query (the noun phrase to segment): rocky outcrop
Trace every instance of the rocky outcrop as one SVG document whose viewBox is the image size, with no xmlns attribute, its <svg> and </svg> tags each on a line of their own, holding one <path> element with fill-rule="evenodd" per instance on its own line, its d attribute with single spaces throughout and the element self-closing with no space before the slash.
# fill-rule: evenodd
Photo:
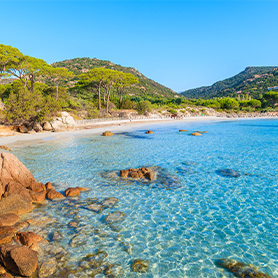
<svg viewBox="0 0 278 278">
<path fill-rule="evenodd" d="M 110 131 L 107 131 L 103 132 L 102 136 L 113 136 L 114 134 Z"/>
<path fill-rule="evenodd" d="M 57 117 L 52 121 L 50 123 L 52 127 L 53 131 L 57 131 L 67 129 L 68 127 L 72 127 L 76 126 L 76 123 L 72 116 L 67 112 L 61 112 L 61 116 L 59 117 Z"/>
<path fill-rule="evenodd" d="M 65 196 L 70 197 L 74 197 L 80 195 L 80 190 L 77 188 L 69 188 L 65 190 Z"/>
<path fill-rule="evenodd" d="M 3 245 L 0 249 L 0 258 L 3 264 L 6 268 L 6 269 L 15 274 L 23 276 L 31 276 L 36 270 L 38 263 L 38 252 L 29 249 L 29 248 L 25 246 L 7 245 Z"/>
<path fill-rule="evenodd" d="M 19 194 L 15 194 L 1 199 L 0 204 L 0 215 L 10 213 L 15 213 L 13 214 L 21 215 L 32 211 L 33 209 L 31 197 L 26 196 Z"/>
<path fill-rule="evenodd" d="M 0 226 L 11 226 L 18 222 L 20 218 L 16 214 L 12 213 L 6 213 L 8 214 L 4 214 L 0 215 Z"/>
<path fill-rule="evenodd" d="M 51 200 L 66 198 L 65 197 L 65 196 L 59 192 L 54 189 L 51 189 L 47 192 L 46 197 Z"/>
<path fill-rule="evenodd" d="M 44 239 L 40 236 L 34 233 L 29 231 L 30 232 L 18 232 L 16 235 L 16 240 L 21 243 L 21 244 L 26 246 L 32 249 L 36 247 L 38 243 L 39 242 L 43 240 Z"/>
<path fill-rule="evenodd" d="M 135 169 L 131 168 L 126 170 L 122 170 L 120 171 L 120 175 L 122 178 L 126 178 L 128 177 L 137 179 L 141 179 L 143 178 L 147 179 L 151 181 L 155 178 L 154 172 L 151 170 L 147 168 L 144 167 L 142 168 Z"/>
</svg>

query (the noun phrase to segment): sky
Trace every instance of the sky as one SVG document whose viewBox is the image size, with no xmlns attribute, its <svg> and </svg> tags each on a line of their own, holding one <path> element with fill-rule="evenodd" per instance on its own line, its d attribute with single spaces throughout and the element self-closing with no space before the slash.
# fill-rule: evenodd
<svg viewBox="0 0 278 278">
<path fill-rule="evenodd" d="M 109 61 L 124 66 L 134 67 L 146 76 L 178 92 L 197 87 L 209 85 L 232 76 L 242 71 L 248 66 L 278 66 L 278 0 L 266 1 L 239 0 L 229 1 L 222 0 L 214 1 L 181 1 L 146 1 L 142 0 L 108 1 L 68 1 L 40 0 L 26 1 L 0 0 L 0 44 L 10 45 L 17 48 L 24 54 L 43 59 L 49 63 L 80 57 L 96 58 Z"/>
</svg>

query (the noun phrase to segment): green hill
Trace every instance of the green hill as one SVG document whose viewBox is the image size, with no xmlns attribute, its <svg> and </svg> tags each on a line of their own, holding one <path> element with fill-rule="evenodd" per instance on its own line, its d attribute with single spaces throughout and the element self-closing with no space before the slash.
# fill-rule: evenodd
<svg viewBox="0 0 278 278">
<path fill-rule="evenodd" d="M 253 98 L 257 98 L 261 94 L 268 92 L 268 88 L 272 88 L 278 86 L 278 67 L 247 67 L 245 70 L 234 76 L 225 80 L 217 82 L 210 86 L 206 86 L 188 90 L 180 93 L 187 98 L 191 98 L 196 99 L 198 98 L 207 99 L 218 97 L 236 97 L 238 94 L 243 95 L 249 94 Z"/>
<path fill-rule="evenodd" d="M 95 58 L 94 59 L 88 58 L 76 58 L 74 59 L 66 60 L 58 62 L 52 64 L 53 67 L 61 67 L 66 68 L 72 72 L 77 75 L 86 72 L 92 68 L 103 67 L 110 69 L 121 71 L 126 73 L 130 73 L 138 77 L 139 81 L 138 85 L 134 85 L 128 89 L 128 95 L 146 95 L 168 97 L 173 98 L 176 94 L 175 92 L 168 88 L 146 77 L 142 74 L 136 69 L 131 67 L 124 67 L 120 65 L 113 63 L 109 61 L 100 60 Z M 76 77 L 75 79 L 67 84 L 73 85 L 77 81 Z"/>
</svg>

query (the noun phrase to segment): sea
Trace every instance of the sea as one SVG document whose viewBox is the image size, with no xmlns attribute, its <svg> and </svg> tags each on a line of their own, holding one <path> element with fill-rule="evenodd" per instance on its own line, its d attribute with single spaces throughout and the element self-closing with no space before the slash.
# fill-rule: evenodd
<svg viewBox="0 0 278 278">
<path fill-rule="evenodd" d="M 232 273 L 216 265 L 218 259 L 231 259 L 249 265 L 271 277 L 278 277 L 278 119 L 245 119 L 244 120 L 177 122 L 134 127 L 124 132 L 115 132 L 115 136 L 107 137 L 96 134 L 72 134 L 61 139 L 50 138 L 13 147 L 13 154 L 19 158 L 40 182 L 51 182 L 56 189 L 63 193 L 67 187 L 85 187 L 91 190 L 82 192 L 79 196 L 37 205 L 33 212 L 23 217 L 42 222 L 28 228 L 44 236 L 48 241 L 44 260 L 50 260 L 57 266 L 48 272 L 47 277 L 96 277 L 187 278 L 236 277 Z M 126 179 L 120 178 L 119 171 L 124 169 L 148 167 L 154 171 L 156 177 L 153 181 Z M 90 205 L 97 204 L 109 197 L 117 198 L 118 202 L 113 206 L 96 212 L 89 209 Z M 134 261 L 140 259 L 145 263 L 144 272 L 134 272 L 132 268 Z M 107 221 L 107 216 L 116 212 L 122 217 L 113 223 Z M 201 131 L 203 136 L 190 136 L 195 131 Z M 152 130 L 154 134 L 145 134 L 148 129 Z M 189 131 L 179 132 L 181 128 Z"/>
</svg>

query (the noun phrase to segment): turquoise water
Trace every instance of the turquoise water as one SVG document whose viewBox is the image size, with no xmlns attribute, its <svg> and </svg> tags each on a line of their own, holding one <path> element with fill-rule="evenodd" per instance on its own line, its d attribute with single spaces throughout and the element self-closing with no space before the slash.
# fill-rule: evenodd
<svg viewBox="0 0 278 278">
<path fill-rule="evenodd" d="M 241 120 L 237 121 L 217 122 L 182 123 L 148 126 L 155 134 L 145 134 L 146 127 L 108 137 L 103 137 L 98 135 L 72 136 L 62 140 L 46 140 L 38 144 L 14 148 L 14 153 L 31 171 L 37 180 L 44 182 L 51 181 L 61 192 L 68 187 L 78 186 L 92 188 L 90 192 L 84 192 L 78 197 L 55 202 L 49 202 L 47 206 L 34 211 L 32 215 L 48 216 L 54 219 L 53 223 L 47 227 L 46 235 L 50 238 L 53 231 L 58 231 L 62 236 L 58 243 L 68 254 L 67 266 L 72 269 L 79 266 L 83 257 L 99 250 L 105 251 L 107 255 L 106 262 L 120 264 L 121 270 L 120 277 L 235 277 L 214 264 L 216 260 L 222 258 L 232 258 L 255 266 L 272 277 L 278 276 L 278 140 L 278 120 Z M 142 167 L 157 166 L 157 180 L 151 182 L 125 181 L 110 173 L 122 169 Z M 106 197 L 115 197 L 119 199 L 118 205 L 98 213 L 87 210 L 84 204 L 88 204 L 92 198 L 97 198 L 101 201 Z M 131 261 L 138 258 L 150 260 L 148 273 L 136 273 L 131 271 Z M 104 218 L 109 212 L 120 211 L 126 213 L 123 221 L 114 225 L 105 224 Z M 234 169 L 240 173 L 240 178 L 224 177 L 215 172 L 220 169 Z M 198 130 L 209 132 L 198 137 L 189 136 L 188 133 L 179 133 L 178 129 L 187 129 L 192 132 Z M 58 276 L 58 272 L 53 277 L 76 277 L 65 274 Z M 82 275 L 90 277 L 89 271 L 83 270 Z M 73 221 L 77 223 L 77 227 L 72 227 L 68 224 Z M 100 274 L 95 277 L 105 277 Z"/>
</svg>

